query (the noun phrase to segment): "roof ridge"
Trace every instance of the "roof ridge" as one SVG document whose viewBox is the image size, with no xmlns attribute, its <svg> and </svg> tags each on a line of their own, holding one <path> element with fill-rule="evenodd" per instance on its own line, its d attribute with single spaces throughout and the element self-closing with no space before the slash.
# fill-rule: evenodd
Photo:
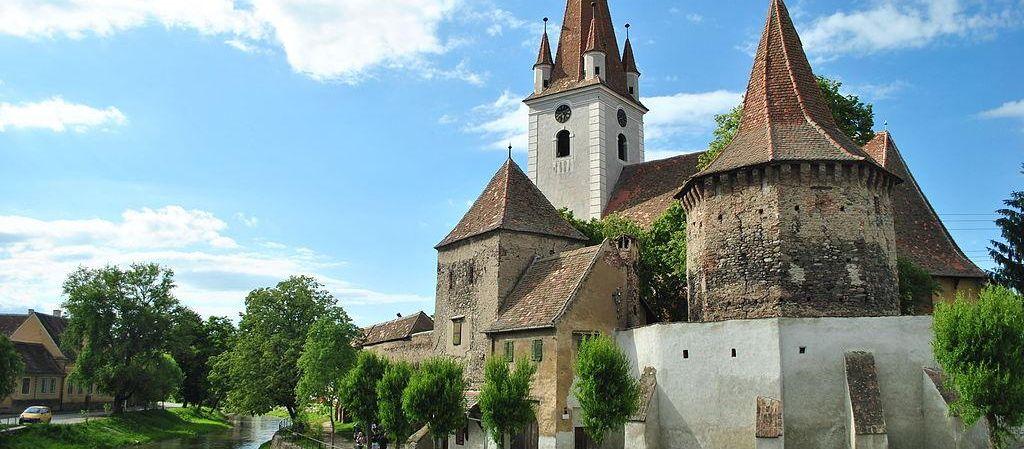
<svg viewBox="0 0 1024 449">
<path fill-rule="evenodd" d="M 543 262 L 547 262 L 561 259 L 569 257 L 573 257 L 586 254 L 600 249 L 604 245 L 604 241 L 601 244 L 589 246 L 572 250 L 568 250 L 551 255 L 539 258 L 533 262 L 534 264 Z"/>
</svg>

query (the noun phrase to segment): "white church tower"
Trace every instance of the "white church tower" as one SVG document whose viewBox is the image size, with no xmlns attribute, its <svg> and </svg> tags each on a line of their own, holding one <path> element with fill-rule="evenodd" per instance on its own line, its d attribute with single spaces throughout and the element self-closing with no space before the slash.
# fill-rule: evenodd
<svg viewBox="0 0 1024 449">
<path fill-rule="evenodd" d="M 534 93 L 524 101 L 530 110 L 529 121 L 528 176 L 557 208 L 568 207 L 578 219 L 600 218 L 624 166 L 644 161 L 643 118 L 648 111 L 639 101 L 639 74 L 628 35 L 621 58 L 608 6 L 606 0 L 568 0 L 556 56 L 553 60 L 546 27 L 535 68 Z"/>
</svg>

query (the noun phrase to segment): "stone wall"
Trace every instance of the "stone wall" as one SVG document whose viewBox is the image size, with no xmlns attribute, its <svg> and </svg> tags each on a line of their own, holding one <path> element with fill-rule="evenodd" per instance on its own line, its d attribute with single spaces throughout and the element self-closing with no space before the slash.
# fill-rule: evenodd
<svg viewBox="0 0 1024 449">
<path fill-rule="evenodd" d="M 893 179 L 867 164 L 781 164 L 737 171 L 705 178 L 686 195 L 683 202 L 688 214 L 687 278 L 691 322 L 776 317 L 828 317 L 897 315 L 898 309 L 895 238 L 890 197 Z"/>
<path fill-rule="evenodd" d="M 467 377 L 473 387 L 482 383 L 484 360 L 491 350 L 491 344 L 484 331 L 494 323 L 501 302 L 510 292 L 519 278 L 535 257 L 543 257 L 583 246 L 581 242 L 563 238 L 509 231 L 496 231 L 468 239 L 440 249 L 438 255 L 434 332 L 431 336 L 435 353 L 461 358 L 465 363 Z M 454 321 L 462 321 L 461 343 L 455 346 L 453 339 Z"/>
<path fill-rule="evenodd" d="M 412 335 L 411 339 L 406 339 L 365 346 L 362 349 L 368 350 L 384 357 L 392 361 L 403 361 L 415 364 L 423 361 L 433 355 L 434 341 L 432 337 L 432 332 L 428 331 Z"/>
</svg>

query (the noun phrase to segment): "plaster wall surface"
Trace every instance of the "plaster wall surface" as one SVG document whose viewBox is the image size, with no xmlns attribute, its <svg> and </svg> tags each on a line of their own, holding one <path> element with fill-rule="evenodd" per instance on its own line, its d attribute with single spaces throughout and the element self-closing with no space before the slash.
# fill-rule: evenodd
<svg viewBox="0 0 1024 449">
<path fill-rule="evenodd" d="M 922 371 L 922 386 L 925 442 L 924 447 L 933 448 L 963 449 L 968 448 L 986 448 L 988 435 L 987 426 L 982 420 L 968 430 L 958 418 L 950 416 L 948 405 L 938 389 L 930 378 Z"/>
<path fill-rule="evenodd" d="M 890 447 L 902 449 L 932 449 L 926 443 L 924 399 L 922 393 L 922 368 L 936 366 L 930 346 L 932 321 L 930 317 L 865 317 L 861 318 L 790 318 L 702 323 L 658 324 L 617 333 L 618 343 L 633 363 L 634 375 L 638 376 L 643 367 L 652 366 L 658 370 L 658 383 L 661 447 L 667 449 L 755 448 L 755 401 L 757 396 L 780 397 L 783 403 L 785 448 L 790 449 L 846 449 L 850 441 L 847 429 L 844 354 L 851 351 L 867 351 L 874 355 Z M 735 347 L 737 357 L 730 357 Z"/>
<path fill-rule="evenodd" d="M 643 121 L 644 111 L 603 86 L 598 85 L 530 101 L 528 165 L 527 172 L 529 176 L 556 208 L 568 207 L 579 219 L 599 218 L 612 192 L 624 166 L 644 161 Z M 559 158 L 556 154 L 557 134 L 564 129 L 570 132 L 571 156 Z M 569 105 L 573 110 L 571 118 L 564 124 L 555 121 L 555 110 L 562 105 Z M 618 136 L 621 132 L 626 137 L 628 150 L 626 161 L 618 159 Z M 621 128 L 617 119 L 618 109 L 624 110 L 627 116 L 627 125 Z"/>
</svg>

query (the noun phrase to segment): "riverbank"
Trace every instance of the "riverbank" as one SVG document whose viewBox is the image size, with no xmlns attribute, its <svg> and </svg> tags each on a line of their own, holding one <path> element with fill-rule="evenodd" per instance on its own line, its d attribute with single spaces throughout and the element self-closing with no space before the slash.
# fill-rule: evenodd
<svg viewBox="0 0 1024 449">
<path fill-rule="evenodd" d="M 0 449 L 112 449 L 174 438 L 186 438 L 231 427 L 224 415 L 207 410 L 185 409 L 172 410 L 154 410 L 128 413 L 122 416 L 91 420 L 87 423 L 64 425 L 35 425 L 11 435 L 0 435 Z"/>
</svg>

